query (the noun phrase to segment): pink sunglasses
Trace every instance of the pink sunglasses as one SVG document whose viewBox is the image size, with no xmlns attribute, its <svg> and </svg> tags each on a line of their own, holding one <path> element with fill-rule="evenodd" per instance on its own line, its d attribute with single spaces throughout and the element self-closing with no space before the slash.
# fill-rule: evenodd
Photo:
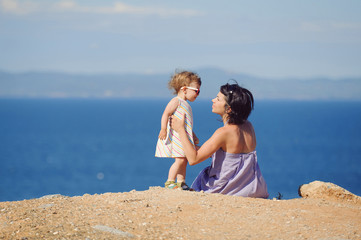
<svg viewBox="0 0 361 240">
<path fill-rule="evenodd" d="M 186 86 L 182 87 L 181 89 L 187 88 L 188 89 L 194 90 L 198 96 L 200 93 L 200 89 L 195 88 Z"/>
</svg>

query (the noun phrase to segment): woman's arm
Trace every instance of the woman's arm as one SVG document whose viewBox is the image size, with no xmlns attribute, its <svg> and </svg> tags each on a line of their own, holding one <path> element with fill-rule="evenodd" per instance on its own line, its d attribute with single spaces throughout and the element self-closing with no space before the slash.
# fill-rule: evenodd
<svg viewBox="0 0 361 240">
<path fill-rule="evenodd" d="M 210 139 L 209 139 L 197 150 L 193 146 L 188 137 L 184 127 L 184 116 L 180 120 L 176 118 L 171 118 L 171 126 L 174 130 L 178 132 L 182 145 L 188 161 L 190 165 L 194 165 L 199 163 L 207 159 L 215 152 L 220 148 L 224 146 L 225 141 L 226 137 L 226 133 L 223 128 L 217 129 Z"/>
</svg>

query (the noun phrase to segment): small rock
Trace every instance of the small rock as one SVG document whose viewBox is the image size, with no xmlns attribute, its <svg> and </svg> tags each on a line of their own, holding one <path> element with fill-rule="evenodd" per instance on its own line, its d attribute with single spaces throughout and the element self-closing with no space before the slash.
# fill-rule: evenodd
<svg viewBox="0 0 361 240">
<path fill-rule="evenodd" d="M 92 227 L 94 228 L 94 229 L 102 231 L 107 232 L 114 234 L 119 235 L 123 237 L 127 237 L 132 238 L 135 236 L 131 234 L 126 232 L 121 231 L 117 229 L 113 228 L 103 225 L 97 225 Z"/>
<path fill-rule="evenodd" d="M 360 203 L 361 205 L 361 197 L 358 196 L 344 189 L 339 186 L 332 183 L 319 181 L 313 181 L 312 183 L 306 184 L 300 186 L 298 191 L 300 196 L 304 198 L 328 199 L 343 200 L 349 201 L 353 201 L 356 203 Z"/>
<path fill-rule="evenodd" d="M 43 209 L 48 208 L 54 206 L 54 204 L 45 204 L 41 205 L 37 208 L 45 208 Z"/>
<path fill-rule="evenodd" d="M 61 197 L 65 197 L 62 195 L 58 194 L 55 194 L 51 195 L 46 195 L 42 197 L 38 198 L 41 199 L 51 199 Z"/>
</svg>

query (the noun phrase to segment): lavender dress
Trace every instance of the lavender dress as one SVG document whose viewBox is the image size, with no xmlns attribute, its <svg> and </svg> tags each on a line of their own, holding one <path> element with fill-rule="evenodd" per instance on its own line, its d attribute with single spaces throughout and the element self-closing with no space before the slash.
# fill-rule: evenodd
<svg viewBox="0 0 361 240">
<path fill-rule="evenodd" d="M 248 153 L 233 154 L 225 152 L 221 149 L 220 149 L 214 153 L 212 157 L 212 164 L 201 171 L 193 183 L 191 188 L 192 188 L 196 191 L 202 191 L 212 193 L 218 193 L 230 195 L 259 198 L 268 198 L 268 195 L 266 183 L 261 173 L 257 160 L 256 151 Z"/>
</svg>

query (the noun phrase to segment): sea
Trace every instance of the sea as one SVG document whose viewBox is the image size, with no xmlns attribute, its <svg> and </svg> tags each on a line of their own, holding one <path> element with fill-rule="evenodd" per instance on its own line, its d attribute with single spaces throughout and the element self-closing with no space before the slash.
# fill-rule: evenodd
<svg viewBox="0 0 361 240">
<path fill-rule="evenodd" d="M 100 194 L 111 192 L 145 191 L 154 186 L 163 186 L 167 178 L 169 168 L 174 160 L 154 157 L 156 143 L 160 127 L 160 118 L 169 99 L 4 99 L 0 99 L 0 201 L 15 201 L 36 198 L 52 194 L 59 194 L 67 196 L 80 196 L 86 194 Z M 361 195 L 361 102 L 343 101 L 283 101 L 260 100 L 255 102 L 255 108 L 249 119 L 254 125 L 257 137 L 257 152 L 259 165 L 267 184 L 270 198 L 292 199 L 299 198 L 298 191 L 299 186 L 316 180 L 334 183 L 357 195 Z M 194 116 L 194 129 L 202 145 L 222 123 L 219 116 L 211 112 L 211 100 L 201 99 L 191 103 Z M 212 163 L 210 159 L 199 164 L 187 167 L 186 182 L 190 185 L 200 171 Z"/>
</svg>

